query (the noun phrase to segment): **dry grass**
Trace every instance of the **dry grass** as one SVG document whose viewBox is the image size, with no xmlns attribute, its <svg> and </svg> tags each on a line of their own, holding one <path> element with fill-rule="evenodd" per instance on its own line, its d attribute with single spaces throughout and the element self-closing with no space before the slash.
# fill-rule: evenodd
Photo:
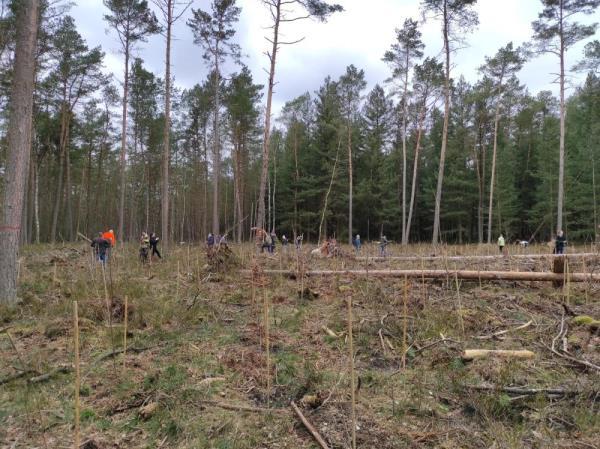
<svg viewBox="0 0 600 449">
<path fill-rule="evenodd" d="M 81 377 L 81 436 L 87 447 L 258 448 L 312 448 L 315 443 L 289 410 L 290 399 L 304 405 L 304 413 L 333 449 L 351 447 L 351 393 L 348 371 L 347 312 L 345 299 L 352 294 L 356 377 L 357 447 L 362 448 L 586 448 L 600 446 L 599 374 L 585 371 L 553 356 L 546 347 L 558 331 L 563 293 L 541 283 L 487 283 L 409 281 L 404 314 L 404 280 L 369 279 L 289 279 L 277 276 L 254 282 L 256 301 L 252 301 L 253 282 L 234 269 L 220 273 L 206 273 L 206 255 L 202 248 L 175 247 L 165 259 L 144 267 L 138 263 L 134 246 L 118 250 L 106 275 L 113 332 L 109 328 L 101 268 L 91 260 L 86 246 L 74 245 L 63 247 L 25 247 L 21 272 L 21 304 L 14 309 L 0 309 L 0 327 L 8 326 L 17 351 L 5 334 L 0 334 L 0 381 L 28 369 L 28 374 L 0 386 L 0 447 L 72 448 L 74 373 L 58 373 L 45 382 L 28 383 L 26 379 L 73 362 L 72 301 L 79 302 Z M 567 348 L 573 355 L 598 363 L 600 336 L 587 326 L 570 325 Z M 530 349 L 538 354 L 533 361 L 483 360 L 465 364 L 459 354 L 463 348 Z M 571 311 L 600 319 L 599 289 L 597 285 L 570 285 Z M 474 391 L 469 385 L 482 385 L 577 389 L 581 394 L 559 397 L 542 394 L 519 397 L 500 392 Z M 261 256 L 255 262 L 256 269 L 298 266 L 292 246 L 287 255 Z M 311 261 L 305 256 L 306 266 L 336 269 L 364 267 L 367 262 L 348 259 Z M 500 259 L 479 268 L 545 269 L 543 260 L 515 262 Z M 123 347 L 124 297 L 128 298 L 127 364 L 124 371 L 122 354 L 105 358 L 109 351 Z M 265 294 L 268 301 L 270 363 L 267 377 L 263 319 Z M 444 247 L 444 254 L 494 253 L 496 247 Z M 252 267 L 253 246 L 233 247 L 242 267 Z M 272 409 L 271 413 L 235 411 L 215 406 L 215 402 Z M 531 327 L 503 335 L 504 339 L 476 339 L 500 330 L 513 328 L 533 319 Z M 371 267 L 421 268 L 422 262 L 369 262 Z M 406 248 L 392 247 L 393 254 L 432 254 L 426 245 Z M 406 325 L 406 369 L 402 369 L 404 321 Z M 586 270 L 598 270 L 598 261 L 587 260 Z M 443 265 L 443 261 L 425 262 L 425 269 Z M 319 296 L 298 295 L 305 288 Z M 542 253 L 548 249 L 540 246 L 529 251 Z M 334 331 L 335 337 L 323 331 L 324 326 Z"/>
</svg>

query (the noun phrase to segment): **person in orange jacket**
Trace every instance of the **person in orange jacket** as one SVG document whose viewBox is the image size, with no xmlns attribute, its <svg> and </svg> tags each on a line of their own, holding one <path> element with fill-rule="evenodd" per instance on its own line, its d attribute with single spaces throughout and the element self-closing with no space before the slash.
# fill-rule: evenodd
<svg viewBox="0 0 600 449">
<path fill-rule="evenodd" d="M 114 247 L 116 244 L 116 238 L 113 230 L 111 229 L 108 231 L 103 233 L 103 238 L 110 241 L 111 245 L 111 247 Z"/>
<path fill-rule="evenodd" d="M 113 230 L 111 228 L 109 231 L 105 232 L 102 234 L 102 238 L 108 241 L 110 244 L 109 248 L 107 249 L 106 258 L 107 262 L 110 259 L 112 248 L 116 246 L 116 238 Z"/>
</svg>

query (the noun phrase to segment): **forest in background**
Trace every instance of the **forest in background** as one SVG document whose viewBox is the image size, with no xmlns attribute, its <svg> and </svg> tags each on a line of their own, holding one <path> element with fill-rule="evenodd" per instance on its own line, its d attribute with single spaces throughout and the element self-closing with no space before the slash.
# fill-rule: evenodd
<svg viewBox="0 0 600 449">
<path fill-rule="evenodd" d="M 375 240 L 382 234 L 401 242 L 406 221 L 405 239 L 414 242 L 431 240 L 444 125 L 445 62 L 441 59 L 423 58 L 418 22 L 407 19 L 383 58 L 390 64 L 390 79 L 367 92 L 364 71 L 351 64 L 338 80 L 327 76 L 318 90 L 288 101 L 272 122 L 266 202 L 266 227 L 287 235 L 302 234 L 310 241 L 329 234 L 348 240 L 350 209 L 353 234 Z M 518 70 L 536 51 L 534 44 L 521 47 L 499 42 L 499 52 L 481 61 L 480 79 L 474 83 L 455 77 L 448 84 L 450 103 L 440 217 L 440 240 L 460 243 L 494 241 L 501 232 L 510 239 L 548 240 L 556 231 L 560 126 L 560 99 L 545 91 L 533 95 L 518 79 Z M 21 236 L 23 242 L 51 242 L 75 239 L 79 232 L 90 235 L 106 227 L 116 228 L 119 219 L 122 105 L 122 85 L 102 71 L 105 48 L 90 48 L 79 33 L 66 3 L 43 4 L 38 40 L 32 146 Z M 233 73 L 220 73 L 211 63 L 209 44 L 205 61 L 212 70 L 208 77 L 189 90 L 172 86 L 169 137 L 169 236 L 162 236 L 172 241 L 202 241 L 208 232 L 227 233 L 233 240 L 247 239 L 257 216 L 261 172 L 264 116 L 262 85 L 241 63 Z M 118 238 L 136 239 L 142 230 L 161 232 L 161 172 L 165 135 L 165 76 L 148 71 L 142 59 L 130 56 L 128 85 L 123 235 Z M 589 72 L 584 84 L 571 88 L 566 104 L 564 226 L 570 240 L 593 241 L 598 228 L 596 162 L 600 155 L 600 43 L 591 40 L 577 69 Z M 7 120 L 15 36 L 13 2 L 2 0 L 0 27 L 0 173 L 5 173 Z M 156 26 L 147 26 L 137 34 L 137 45 L 143 45 L 144 37 L 159 30 L 159 22 L 145 1 L 135 1 Z M 202 11 L 197 8 L 195 34 L 202 48 Z M 240 49 L 231 49 L 214 59 L 236 59 Z M 232 9 L 227 26 L 234 36 L 237 17 Z M 456 23 L 456 35 L 475 25 L 476 16 L 471 24 Z M 217 15 L 219 5 L 235 6 L 235 2 L 214 1 L 212 15 Z M 494 142 L 497 146 L 496 163 L 492 170 Z M 107 26 L 110 30 L 111 11 L 107 9 Z M 211 216 L 217 203 L 218 220 Z M 114 7 L 119 1 L 105 1 Z"/>
</svg>

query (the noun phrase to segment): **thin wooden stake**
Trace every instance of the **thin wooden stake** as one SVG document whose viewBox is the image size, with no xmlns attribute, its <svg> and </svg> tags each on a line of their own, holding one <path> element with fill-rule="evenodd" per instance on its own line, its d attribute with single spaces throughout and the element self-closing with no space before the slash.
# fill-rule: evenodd
<svg viewBox="0 0 600 449">
<path fill-rule="evenodd" d="M 352 449 L 356 449 L 356 412 L 355 389 L 354 355 L 353 342 L 353 321 L 352 300 L 352 296 L 349 296 L 347 301 L 348 309 L 348 332 L 349 354 L 349 366 L 351 390 L 351 417 L 352 433 L 351 431 L 352 439 Z"/>
<path fill-rule="evenodd" d="M 457 272 L 455 270 L 455 282 L 457 294 L 457 301 L 458 311 L 457 309 L 458 314 L 459 324 L 461 331 L 462 338 L 464 339 L 464 324 L 462 316 L 462 306 L 461 302 L 460 289 L 459 285 Z"/>
<path fill-rule="evenodd" d="M 74 449 L 80 449 L 80 365 L 79 342 L 78 308 L 78 304 L 76 300 L 73 303 L 73 318 L 74 340 L 75 364 L 75 422 Z"/>
<path fill-rule="evenodd" d="M 407 315 L 408 315 L 407 311 L 408 289 L 408 279 L 406 276 L 404 279 L 404 284 L 403 307 L 403 335 L 402 358 L 402 366 L 404 370 L 406 367 L 406 363 L 407 341 Z"/>
<path fill-rule="evenodd" d="M 107 311 L 107 317 L 109 328 L 110 343 L 112 351 L 114 352 L 114 343 L 113 332 L 112 321 L 111 300 L 109 299 L 109 295 L 107 285 L 105 267 L 103 263 L 102 266 L 103 281 L 105 296 L 105 300 Z M 113 362 L 114 365 L 114 359 Z M 115 366 L 116 369 L 116 365 Z"/>
<path fill-rule="evenodd" d="M 125 298 L 124 313 L 124 322 L 123 345 L 123 373 L 125 373 L 126 367 L 126 360 L 127 340 L 128 318 L 128 297 L 126 294 Z"/>
<path fill-rule="evenodd" d="M 270 369 L 270 332 L 269 313 L 269 309 L 268 296 L 266 292 L 266 289 L 263 285 L 263 303 L 264 321 L 265 343 L 266 359 L 267 401 L 267 405 L 270 405 L 271 386 Z"/>
</svg>

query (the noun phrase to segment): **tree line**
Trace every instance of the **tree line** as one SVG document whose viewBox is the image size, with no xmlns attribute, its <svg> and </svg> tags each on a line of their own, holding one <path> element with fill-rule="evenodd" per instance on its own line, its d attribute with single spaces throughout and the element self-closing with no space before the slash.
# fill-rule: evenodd
<svg viewBox="0 0 600 449">
<path fill-rule="evenodd" d="M 89 235 L 105 227 L 116 228 L 119 239 L 135 239 L 143 230 L 160 232 L 166 242 L 199 241 L 211 231 L 241 241 L 250 237 L 250 227 L 256 225 L 290 236 L 302 234 L 310 241 L 333 235 L 349 241 L 356 233 L 369 240 L 385 235 L 399 242 L 492 242 L 500 232 L 510 238 L 548 240 L 558 228 L 567 230 L 570 239 L 593 240 L 598 232 L 595 161 L 600 155 L 600 43 L 592 40 L 575 69 L 588 73 L 585 82 L 566 95 L 569 68 L 565 57 L 570 46 L 595 34 L 595 26 L 577 23 L 577 16 L 594 13 L 600 0 L 541 1 L 539 18 L 532 25 L 532 41 L 520 45 L 508 42 L 482 61 L 477 82 L 452 75 L 453 58 L 465 45 L 464 37 L 478 24 L 473 0 L 425 0 L 420 4 L 424 18 L 440 24 L 441 58 L 425 57 L 419 21 L 406 18 L 382 59 L 389 65 L 389 79 L 367 91 L 364 70 L 351 64 L 339 78 L 325 77 L 319 89 L 290 100 L 274 118 L 271 109 L 278 53 L 284 50 L 279 31 L 286 23 L 311 17 L 324 21 L 333 13 L 343 13 L 340 6 L 312 0 L 294 0 L 292 11 L 279 0 L 261 0 L 272 20 L 268 79 L 258 81 L 243 63 L 242 50 L 234 41 L 240 10 L 235 0 L 213 0 L 207 9 L 195 8 L 192 2 L 169 0 L 105 0 L 105 22 L 123 57 L 121 84 L 103 70 L 106 49 L 89 47 L 78 30 L 67 3 L 41 1 L 36 41 L 31 146 L 25 175 L 20 242 L 52 242 L 75 239 L 78 233 Z M 8 172 L 10 99 L 18 32 L 18 1 L 0 0 L 0 107 L 0 173 Z M 188 90 L 178 86 L 170 69 L 171 28 L 189 7 L 191 14 L 187 22 L 209 74 Z M 559 98 L 548 92 L 530 93 L 517 75 L 527 61 L 543 51 L 556 55 Z M 165 35 L 165 72 L 153 74 L 135 53 L 151 34 Z"/>
</svg>

